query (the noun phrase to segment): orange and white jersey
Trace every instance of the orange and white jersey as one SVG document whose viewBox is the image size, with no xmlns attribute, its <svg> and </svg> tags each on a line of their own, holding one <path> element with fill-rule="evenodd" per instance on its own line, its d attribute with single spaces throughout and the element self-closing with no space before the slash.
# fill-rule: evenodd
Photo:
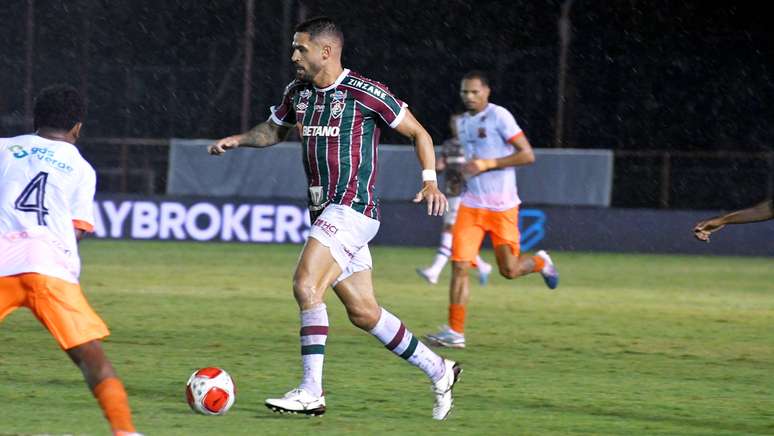
<svg viewBox="0 0 774 436">
<path fill-rule="evenodd" d="M 515 152 L 515 147 L 509 142 L 523 133 L 510 112 L 501 106 L 489 103 L 484 110 L 474 115 L 465 112 L 455 120 L 459 139 L 464 147 L 466 160 L 470 161 L 476 159 L 495 159 L 510 155 Z M 462 195 L 462 203 L 468 207 L 489 209 L 495 211 L 507 210 L 518 206 L 521 202 L 518 195 L 516 180 L 516 170 L 513 166 L 508 168 L 492 170 L 480 174 L 467 180 L 465 190 Z"/>
<path fill-rule="evenodd" d="M 32 272 L 52 276 L 77 284 L 80 268 L 75 228 L 87 231 L 93 231 L 94 215 L 93 204 L 96 185 L 96 175 L 94 169 L 80 154 L 75 146 L 67 142 L 50 140 L 34 135 L 24 135 L 12 138 L 0 138 L 0 276 L 5 276 Z"/>
</svg>

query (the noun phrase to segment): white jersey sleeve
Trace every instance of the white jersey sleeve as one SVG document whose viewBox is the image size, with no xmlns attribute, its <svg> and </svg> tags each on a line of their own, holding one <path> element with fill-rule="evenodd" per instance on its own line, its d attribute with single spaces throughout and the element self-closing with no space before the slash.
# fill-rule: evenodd
<svg viewBox="0 0 774 436">
<path fill-rule="evenodd" d="M 506 109 L 499 106 L 495 106 L 496 122 L 496 128 L 503 142 L 509 143 L 523 133 L 522 128 L 521 130 L 512 114 Z"/>
<path fill-rule="evenodd" d="M 94 199 L 96 188 L 96 174 L 93 168 L 87 164 L 83 172 L 82 182 L 77 185 L 71 200 L 71 213 L 74 227 L 80 230 L 89 232 L 93 232 L 95 220 L 94 215 Z"/>
</svg>

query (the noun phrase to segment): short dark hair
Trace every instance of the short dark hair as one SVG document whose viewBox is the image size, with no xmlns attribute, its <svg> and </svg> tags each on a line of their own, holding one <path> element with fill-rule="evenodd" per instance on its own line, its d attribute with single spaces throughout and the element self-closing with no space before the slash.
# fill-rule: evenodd
<svg viewBox="0 0 774 436">
<path fill-rule="evenodd" d="M 34 127 L 36 130 L 42 128 L 49 128 L 63 130 L 71 130 L 77 123 L 81 122 L 85 114 L 85 104 L 80 94 L 73 86 L 60 84 L 50 86 L 45 88 L 39 93 L 35 99 L 34 108 Z"/>
<path fill-rule="evenodd" d="M 332 18 L 325 16 L 320 16 L 306 20 L 295 27 L 295 32 L 299 32 L 308 33 L 312 39 L 320 35 L 328 35 L 334 37 L 343 45 L 344 39 L 343 33 L 339 27 Z"/>
<path fill-rule="evenodd" d="M 487 74 L 480 70 L 472 70 L 464 75 L 461 80 L 469 80 L 476 79 L 480 80 L 483 85 L 490 87 L 489 80 Z"/>
</svg>

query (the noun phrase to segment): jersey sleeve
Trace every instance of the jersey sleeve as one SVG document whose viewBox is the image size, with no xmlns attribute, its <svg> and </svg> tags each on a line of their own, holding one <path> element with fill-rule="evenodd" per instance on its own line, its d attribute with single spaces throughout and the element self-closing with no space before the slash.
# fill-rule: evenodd
<svg viewBox="0 0 774 436">
<path fill-rule="evenodd" d="M 382 120 L 393 129 L 398 126 L 405 116 L 408 105 L 390 92 L 388 88 L 384 87 L 383 89 L 383 93 L 379 92 L 376 99 L 378 102 L 374 108 Z"/>
<path fill-rule="evenodd" d="M 73 226 L 77 229 L 93 233 L 95 220 L 94 215 L 94 197 L 96 189 L 96 173 L 89 165 L 84 172 L 84 174 L 76 188 L 71 199 L 71 214 L 73 222 Z"/>
<path fill-rule="evenodd" d="M 512 114 L 504 108 L 498 108 L 497 112 L 497 127 L 498 133 L 504 142 L 510 143 L 514 139 L 523 134 L 522 130 L 518 125 Z"/>
<path fill-rule="evenodd" d="M 370 82 L 363 89 L 359 99 L 362 104 L 372 111 L 386 124 L 393 128 L 398 126 L 405 116 L 408 105 L 390 92 L 387 87 L 377 82 Z"/>
<path fill-rule="evenodd" d="M 297 85 L 296 80 L 286 86 L 280 105 L 275 106 L 271 106 L 270 111 L 271 113 L 269 119 L 276 124 L 287 127 L 294 127 L 296 124 L 296 113 L 293 104 L 294 89 Z"/>
</svg>

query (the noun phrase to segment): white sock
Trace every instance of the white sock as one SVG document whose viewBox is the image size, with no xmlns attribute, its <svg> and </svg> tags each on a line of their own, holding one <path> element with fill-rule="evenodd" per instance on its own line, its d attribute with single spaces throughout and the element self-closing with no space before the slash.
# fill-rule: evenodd
<svg viewBox="0 0 774 436">
<path fill-rule="evenodd" d="M 452 240 L 452 234 L 449 232 L 443 232 L 441 238 L 441 242 L 436 255 L 434 262 L 429 269 L 433 273 L 438 276 L 445 266 L 451 254 Z"/>
<path fill-rule="evenodd" d="M 329 324 L 326 306 L 322 304 L 319 306 L 306 310 L 300 312 L 301 327 L 300 332 L 300 336 L 303 372 L 303 377 L 299 387 L 306 390 L 313 395 L 317 396 L 321 396 L 323 392 L 322 385 L 322 377 L 325 346 L 328 333 Z"/>
<path fill-rule="evenodd" d="M 404 325 L 398 318 L 381 307 L 381 315 L 377 324 L 370 332 L 392 352 L 406 360 L 413 365 L 421 369 L 432 381 L 436 381 L 442 377 L 445 369 L 443 359 L 431 350 L 415 337 Z"/>
</svg>

